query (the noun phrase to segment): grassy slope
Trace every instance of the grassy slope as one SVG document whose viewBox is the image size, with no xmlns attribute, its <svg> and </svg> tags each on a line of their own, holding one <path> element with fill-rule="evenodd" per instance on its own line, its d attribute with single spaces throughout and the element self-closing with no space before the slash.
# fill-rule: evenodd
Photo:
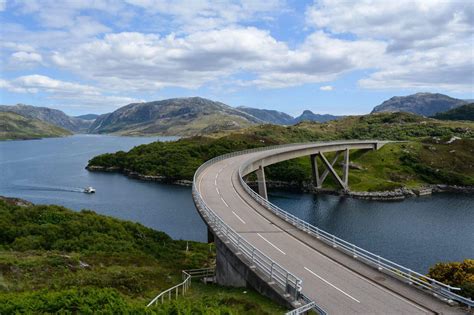
<svg viewBox="0 0 474 315">
<path fill-rule="evenodd" d="M 435 114 L 433 118 L 434 118 L 442 120 L 461 120 L 474 121 L 474 103 L 464 105 L 450 110 L 445 112 Z"/>
<path fill-rule="evenodd" d="M 144 306 L 159 292 L 180 282 L 182 269 L 199 268 L 212 264 L 215 258 L 208 244 L 189 242 L 189 251 L 186 253 L 186 242 L 173 240 L 163 232 L 155 231 L 138 224 L 102 216 L 90 211 L 74 212 L 60 206 L 33 206 L 19 207 L 0 200 L 0 315 L 16 312 L 37 313 L 71 312 L 88 313 L 99 310 L 107 314 L 130 313 L 145 313 Z M 213 286 L 194 285 L 190 293 L 191 298 L 179 299 L 177 303 L 169 303 L 147 311 L 151 313 L 167 314 L 169 310 L 181 310 L 181 315 L 207 311 L 217 314 L 222 313 L 247 314 L 247 309 L 252 309 L 261 314 L 283 313 L 282 309 L 252 291 L 247 294 L 237 294 L 239 290 Z M 227 302 L 231 300 L 235 304 L 230 307 Z"/>
<path fill-rule="evenodd" d="M 36 119 L 32 119 L 10 112 L 0 112 L 0 140 L 28 139 L 32 139 L 48 137 L 54 137 L 70 135 L 72 134 L 71 132 Z"/>
<path fill-rule="evenodd" d="M 155 143 L 136 147 L 127 153 L 106 154 L 91 159 L 90 165 L 109 167 L 116 166 L 149 175 L 162 175 L 171 181 L 178 179 L 192 179 L 195 169 L 205 161 L 215 156 L 229 152 L 260 146 L 296 142 L 317 141 L 343 139 L 370 139 L 407 140 L 411 143 L 393 143 L 376 152 L 353 152 L 350 160 L 364 169 L 350 171 L 350 188 L 355 191 L 376 190 L 386 190 L 404 186 L 411 187 L 439 183 L 466 185 L 472 185 L 474 176 L 473 155 L 474 139 L 474 123 L 466 122 L 440 121 L 404 113 L 386 113 L 375 115 L 352 117 L 326 123 L 304 123 L 294 126 L 286 127 L 271 125 L 262 125 L 231 133 L 215 133 L 213 138 L 191 138 L 169 143 Z M 302 182 L 312 180 L 308 157 L 294 160 L 283 162 L 267 168 L 268 179 Z M 451 136 L 464 137 L 463 141 L 455 141 L 451 144 L 445 144 Z M 326 187 L 336 187 L 331 177 L 327 179 Z M 432 137 L 439 139 L 438 143 L 431 141 Z"/>
<path fill-rule="evenodd" d="M 163 119 L 156 121 L 152 124 L 136 125 L 117 132 L 116 134 L 133 136 L 138 135 L 151 135 L 174 136 L 178 135 L 183 136 L 188 136 L 200 134 L 206 134 L 211 133 L 217 130 L 235 130 L 251 126 L 251 123 L 241 117 L 224 114 L 216 113 L 209 115 L 201 116 L 195 119 L 190 120 L 188 119 L 179 120 L 173 119 L 169 120 Z"/>
</svg>

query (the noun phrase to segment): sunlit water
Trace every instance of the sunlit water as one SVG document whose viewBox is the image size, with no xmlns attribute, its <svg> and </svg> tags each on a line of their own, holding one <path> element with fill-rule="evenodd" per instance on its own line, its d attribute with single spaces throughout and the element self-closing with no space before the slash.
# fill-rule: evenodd
<svg viewBox="0 0 474 315">
<path fill-rule="evenodd" d="M 101 153 L 128 150 L 137 145 L 159 140 L 166 141 L 174 138 L 156 138 L 120 137 L 97 135 L 76 135 L 71 137 L 37 140 L 0 142 L 0 195 L 17 197 L 41 204 L 59 204 L 76 210 L 91 209 L 99 213 L 138 222 L 155 229 L 164 231 L 174 238 L 207 241 L 206 228 L 194 207 L 191 196 L 191 188 L 130 179 L 120 174 L 90 172 L 84 169 L 89 159 Z M 474 195 L 445 194 L 409 199 L 398 202 L 384 202 L 368 201 L 324 195 L 320 196 L 272 190 L 270 196 L 271 201 L 299 217 L 364 248 L 418 271 L 425 272 L 433 264 L 440 261 L 460 260 L 474 257 Z M 94 186 L 98 193 L 89 195 L 81 192 L 85 186 Z"/>
</svg>

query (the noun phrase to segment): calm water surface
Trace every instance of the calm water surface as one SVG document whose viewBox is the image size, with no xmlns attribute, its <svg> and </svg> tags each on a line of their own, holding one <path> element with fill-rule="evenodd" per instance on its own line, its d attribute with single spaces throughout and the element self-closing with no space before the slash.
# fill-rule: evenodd
<svg viewBox="0 0 474 315">
<path fill-rule="evenodd" d="M 438 194 L 416 198 L 407 199 L 403 201 L 387 202 L 361 200 L 336 196 L 293 193 L 278 190 L 271 192 L 269 198 L 273 203 L 304 220 L 352 243 L 419 272 L 427 272 L 430 266 L 441 261 L 460 261 L 467 258 L 474 258 L 474 196 L 465 194 Z"/>
<path fill-rule="evenodd" d="M 206 228 L 194 207 L 191 196 L 191 189 L 186 187 L 134 180 L 119 174 L 90 172 L 84 169 L 89 159 L 99 154 L 122 150 L 126 151 L 135 146 L 159 140 L 164 141 L 176 139 L 168 137 L 145 137 L 122 137 L 98 135 L 75 135 L 70 137 L 38 140 L 0 142 L 0 195 L 22 198 L 40 204 L 59 204 L 76 210 L 91 209 L 99 213 L 142 223 L 147 226 L 167 233 L 174 238 L 202 241 L 207 240 Z M 86 194 L 81 192 L 85 186 L 92 186 L 98 190 L 96 194 Z"/>
<path fill-rule="evenodd" d="M 158 140 L 166 141 L 174 138 L 143 138 L 94 135 L 76 135 L 72 137 L 26 141 L 0 142 L 0 195 L 23 198 L 35 203 L 63 205 L 76 210 L 91 209 L 99 213 L 138 222 L 155 229 L 164 231 L 176 239 L 206 241 L 207 237 L 205 226 L 194 207 L 190 188 L 135 180 L 119 174 L 89 172 L 84 169 L 89 159 L 101 153 L 130 150 L 134 146 Z M 443 194 L 426 197 L 409 199 L 402 202 L 379 202 L 359 200 L 334 196 L 321 196 L 272 190 L 270 196 L 271 201 L 301 218 L 353 243 L 418 271 L 426 272 L 429 266 L 439 261 L 460 260 L 474 257 L 474 196 L 450 194 Z M 98 193 L 90 195 L 80 192 L 84 186 L 94 186 Z"/>
</svg>

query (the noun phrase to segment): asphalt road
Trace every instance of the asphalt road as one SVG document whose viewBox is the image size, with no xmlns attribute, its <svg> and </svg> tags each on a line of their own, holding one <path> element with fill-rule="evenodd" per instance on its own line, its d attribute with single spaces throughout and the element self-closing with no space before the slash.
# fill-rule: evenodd
<svg viewBox="0 0 474 315">
<path fill-rule="evenodd" d="M 330 314 L 349 314 L 353 313 L 376 314 L 396 314 L 459 313 L 459 311 L 416 289 L 395 280 L 390 282 L 391 286 L 384 285 L 373 279 L 385 279 L 360 262 L 348 259 L 344 254 L 323 244 L 315 238 L 303 239 L 290 230 L 283 220 L 264 213 L 269 211 L 257 203 L 243 189 L 238 178 L 238 168 L 249 159 L 267 153 L 258 152 L 229 158 L 208 166 L 197 178 L 197 188 L 206 204 L 229 225 L 249 242 L 280 265 L 303 280 L 303 293 L 324 308 Z"/>
</svg>

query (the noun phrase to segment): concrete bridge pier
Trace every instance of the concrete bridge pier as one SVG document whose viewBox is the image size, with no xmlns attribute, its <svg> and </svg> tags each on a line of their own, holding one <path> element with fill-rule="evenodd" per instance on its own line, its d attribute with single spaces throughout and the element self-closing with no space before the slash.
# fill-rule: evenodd
<svg viewBox="0 0 474 315">
<path fill-rule="evenodd" d="M 349 177 L 349 149 L 347 148 L 337 152 L 331 162 L 330 162 L 322 152 L 319 152 L 310 156 L 311 161 L 313 182 L 318 189 L 322 189 L 322 184 L 330 173 L 344 190 L 349 190 L 349 185 L 348 181 Z M 343 173 L 342 178 L 338 175 L 334 168 L 335 165 L 341 154 L 344 153 L 343 162 Z M 318 155 L 323 164 L 325 168 L 321 176 L 319 175 L 318 162 Z"/>
<path fill-rule="evenodd" d="M 258 184 L 258 192 L 260 196 L 267 200 L 268 200 L 267 188 L 266 185 L 265 174 L 263 165 L 260 165 L 256 172 Z"/>
</svg>

